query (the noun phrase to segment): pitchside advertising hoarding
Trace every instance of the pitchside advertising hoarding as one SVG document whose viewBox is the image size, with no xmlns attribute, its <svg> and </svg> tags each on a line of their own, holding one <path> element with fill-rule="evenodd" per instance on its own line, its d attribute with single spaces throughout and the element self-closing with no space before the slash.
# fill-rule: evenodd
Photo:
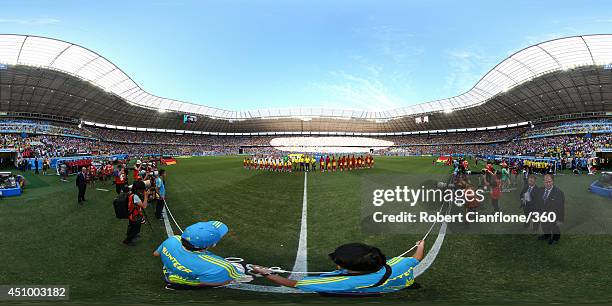
<svg viewBox="0 0 612 306">
<path fill-rule="evenodd" d="M 576 196 L 568 192 L 564 194 L 566 209 L 561 217 L 559 212 L 550 211 L 543 207 L 525 210 L 523 200 L 517 196 L 516 188 L 511 181 L 508 186 L 503 188 L 496 197 L 500 199 L 511 197 L 516 199 L 505 199 L 493 205 L 492 198 L 493 190 L 484 183 L 485 177 L 480 174 L 469 175 L 459 179 L 452 175 L 434 175 L 430 174 L 412 175 L 385 175 L 374 174 L 363 176 L 361 182 L 362 187 L 361 202 L 361 225 L 363 234 L 422 234 L 427 232 L 433 224 L 447 223 L 449 233 L 484 234 L 526 234 L 540 224 L 553 222 L 562 224 L 564 233 L 577 234 L 612 234 L 611 216 L 592 206 L 601 205 L 602 201 L 591 201 L 588 197 L 598 195 L 592 194 Z M 562 186 L 571 183 L 572 176 L 555 178 L 555 185 Z M 537 183 L 542 188 L 542 176 L 538 176 Z"/>
</svg>

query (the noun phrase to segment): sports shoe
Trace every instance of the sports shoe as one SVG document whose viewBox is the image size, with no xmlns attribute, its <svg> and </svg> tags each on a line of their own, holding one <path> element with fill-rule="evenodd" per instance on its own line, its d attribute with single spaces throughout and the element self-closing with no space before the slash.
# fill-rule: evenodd
<svg viewBox="0 0 612 306">
<path fill-rule="evenodd" d="M 131 241 L 124 240 L 123 242 L 122 240 L 122 243 L 128 246 L 135 246 L 135 243 Z"/>
<path fill-rule="evenodd" d="M 419 283 L 415 282 L 413 284 L 408 287 L 407 287 L 403 290 L 417 290 L 422 288 L 422 287 Z"/>
</svg>

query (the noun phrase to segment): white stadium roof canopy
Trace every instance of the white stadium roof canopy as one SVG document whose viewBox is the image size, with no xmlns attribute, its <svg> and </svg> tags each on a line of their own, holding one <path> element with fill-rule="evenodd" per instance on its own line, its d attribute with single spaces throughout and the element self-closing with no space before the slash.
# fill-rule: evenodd
<svg viewBox="0 0 612 306">
<path fill-rule="evenodd" d="M 87 81 L 94 85 L 122 98 L 127 102 L 141 107 L 163 111 L 172 111 L 195 114 L 223 120 L 237 120 L 265 118 L 307 118 L 368 119 L 385 120 L 427 113 L 449 111 L 480 105 L 496 95 L 539 76 L 553 72 L 583 66 L 612 64 L 612 34 L 575 36 L 557 39 L 530 46 L 511 55 L 492 69 L 484 76 L 468 91 L 458 96 L 404 107 L 374 112 L 359 110 L 316 108 L 283 108 L 240 111 L 227 110 L 156 96 L 144 90 L 118 67 L 99 54 L 81 46 L 60 40 L 35 36 L 6 34 L 0 36 L 0 63 L 11 65 L 25 65 L 60 71 Z"/>
</svg>

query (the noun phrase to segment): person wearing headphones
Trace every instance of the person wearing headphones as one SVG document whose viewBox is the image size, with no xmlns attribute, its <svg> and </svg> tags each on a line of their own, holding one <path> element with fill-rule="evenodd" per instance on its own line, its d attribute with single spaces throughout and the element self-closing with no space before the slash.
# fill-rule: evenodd
<svg viewBox="0 0 612 306">
<path fill-rule="evenodd" d="M 276 275 L 268 268 L 257 266 L 253 267 L 253 271 L 263 276 L 269 280 L 279 285 L 296 288 L 304 291 L 337 296 L 349 295 L 365 296 L 398 291 L 409 287 L 414 284 L 414 269 L 424 257 L 424 240 L 417 242 L 417 249 L 412 257 L 395 257 L 388 260 L 378 248 L 361 243 L 350 243 L 339 246 L 334 252 L 329 254 L 330 259 L 336 264 L 337 270 L 317 276 L 307 277 L 297 281 Z"/>
<path fill-rule="evenodd" d="M 225 259 L 212 253 L 208 250 L 212 248 L 227 234 L 229 229 L 225 224 L 219 221 L 197 222 L 186 228 L 182 235 L 171 236 L 167 239 L 154 251 L 153 255 L 161 258 L 163 265 L 163 273 L 166 284 L 166 289 L 190 289 L 222 286 L 245 276 L 243 271 L 239 270 Z"/>
</svg>

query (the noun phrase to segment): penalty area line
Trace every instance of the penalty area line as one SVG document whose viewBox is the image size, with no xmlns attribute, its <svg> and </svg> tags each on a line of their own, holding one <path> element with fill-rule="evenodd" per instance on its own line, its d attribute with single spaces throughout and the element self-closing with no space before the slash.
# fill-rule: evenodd
<svg viewBox="0 0 612 306">
<path fill-rule="evenodd" d="M 96 190 L 101 191 L 107 192 L 110 190 L 101 188 L 96 188 Z"/>
</svg>

